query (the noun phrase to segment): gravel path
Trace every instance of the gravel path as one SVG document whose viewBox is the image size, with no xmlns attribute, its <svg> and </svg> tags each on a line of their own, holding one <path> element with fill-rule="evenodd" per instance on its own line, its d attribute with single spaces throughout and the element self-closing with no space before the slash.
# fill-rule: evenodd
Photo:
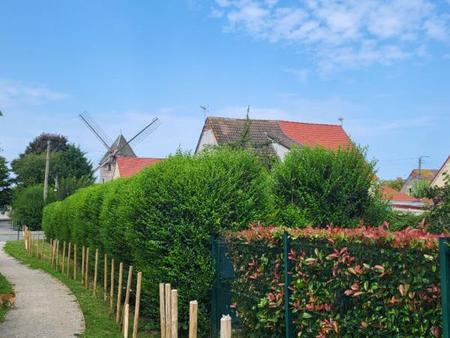
<svg viewBox="0 0 450 338">
<path fill-rule="evenodd" d="M 4 322 L 0 324 L 0 338 L 66 338 L 77 336 L 84 331 L 85 326 L 83 315 L 75 298 L 66 286 L 46 273 L 36 269 L 32 269 L 20 263 L 5 253 L 3 247 L 5 243 L 0 241 L 0 271 L 14 286 L 16 293 L 16 307 L 8 312 Z"/>
</svg>

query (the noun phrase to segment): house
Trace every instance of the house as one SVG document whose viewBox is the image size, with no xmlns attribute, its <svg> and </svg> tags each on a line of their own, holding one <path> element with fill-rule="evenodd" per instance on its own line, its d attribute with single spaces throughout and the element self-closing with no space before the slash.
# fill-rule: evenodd
<svg viewBox="0 0 450 338">
<path fill-rule="evenodd" d="M 382 196 L 384 200 L 388 201 L 393 210 L 405 213 L 410 213 L 418 215 L 422 214 L 427 208 L 429 204 L 426 200 L 422 199 L 418 199 L 396 190 L 387 186 L 381 186 L 381 190 Z"/>
<path fill-rule="evenodd" d="M 161 158 L 150 158 L 136 157 L 132 157 L 118 156 L 116 163 L 116 168 L 113 179 L 116 179 L 120 177 L 127 177 L 132 176 L 136 174 L 145 168 L 153 165 L 161 161 Z"/>
<path fill-rule="evenodd" d="M 405 194 L 411 194 L 411 192 L 417 182 L 422 180 L 431 183 L 431 182 L 435 176 L 438 171 L 439 170 L 433 169 L 413 169 L 409 175 L 400 191 L 401 192 Z"/>
<path fill-rule="evenodd" d="M 448 156 L 446 160 L 444 162 L 441 167 L 437 172 L 431 182 L 431 186 L 436 187 L 443 187 L 445 184 L 445 177 L 446 175 L 450 175 L 450 156 Z"/>
<path fill-rule="evenodd" d="M 231 144 L 239 142 L 247 131 L 250 146 L 258 152 L 276 156 L 281 159 L 283 159 L 292 146 L 308 146 L 312 147 L 319 146 L 329 149 L 335 150 L 341 147 L 347 147 L 351 145 L 351 141 L 341 125 L 310 123 L 297 122 L 277 120 L 254 120 L 218 117 L 207 117 L 196 148 L 196 153 L 200 152 L 209 146 Z"/>
</svg>

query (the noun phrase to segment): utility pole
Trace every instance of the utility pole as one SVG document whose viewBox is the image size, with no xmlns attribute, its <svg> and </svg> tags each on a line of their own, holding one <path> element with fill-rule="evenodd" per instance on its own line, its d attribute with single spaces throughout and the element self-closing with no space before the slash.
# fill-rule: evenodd
<svg viewBox="0 0 450 338">
<path fill-rule="evenodd" d="M 430 156 L 421 155 L 420 157 L 419 155 L 418 162 L 418 179 L 420 180 L 422 177 L 422 168 L 423 158 L 426 158 Z"/>
<path fill-rule="evenodd" d="M 43 195 L 44 203 L 47 199 L 48 193 L 48 182 L 49 170 L 50 152 L 50 140 L 47 140 L 47 144 L 46 163 L 45 170 L 44 187 L 44 191 Z"/>
</svg>

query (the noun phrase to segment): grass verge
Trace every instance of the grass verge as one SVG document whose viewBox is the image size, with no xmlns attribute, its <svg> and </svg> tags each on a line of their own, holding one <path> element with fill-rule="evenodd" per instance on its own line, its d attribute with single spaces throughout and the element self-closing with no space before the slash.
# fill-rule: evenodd
<svg viewBox="0 0 450 338">
<path fill-rule="evenodd" d="M 86 328 L 81 337 L 100 338 L 118 338 L 122 337 L 119 327 L 116 323 L 109 311 L 108 307 L 103 300 L 93 295 L 92 291 L 84 288 L 80 281 L 69 278 L 64 274 L 54 270 L 48 262 L 28 255 L 24 248 L 23 241 L 8 241 L 5 246 L 5 251 L 11 256 L 35 269 L 40 269 L 48 273 L 59 280 L 67 286 L 77 299 L 84 316 Z"/>
<path fill-rule="evenodd" d="M 4 294 L 8 294 L 12 292 L 12 287 L 11 285 L 5 277 L 1 274 L 0 275 L 0 295 Z M 3 321 L 9 308 L 8 306 L 2 306 L 4 305 L 0 306 L 0 322 Z"/>
</svg>

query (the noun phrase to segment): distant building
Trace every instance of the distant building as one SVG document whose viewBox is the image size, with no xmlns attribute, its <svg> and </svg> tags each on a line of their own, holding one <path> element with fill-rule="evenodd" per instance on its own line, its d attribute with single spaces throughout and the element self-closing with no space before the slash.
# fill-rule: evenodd
<svg viewBox="0 0 450 338">
<path fill-rule="evenodd" d="M 208 146 L 231 144 L 241 140 L 247 129 L 250 146 L 258 152 L 276 156 L 281 159 L 283 159 L 292 146 L 308 146 L 312 147 L 319 146 L 329 149 L 335 150 L 341 147 L 346 147 L 351 145 L 351 141 L 341 125 L 296 122 L 277 120 L 240 119 L 219 117 L 207 117 L 196 147 L 196 153 L 200 152 Z"/>
<path fill-rule="evenodd" d="M 102 183 L 110 181 L 114 178 L 116 169 L 116 158 L 120 156 L 132 157 L 136 158 L 136 155 L 131 147 L 128 143 L 124 136 L 120 134 L 115 141 L 111 147 L 110 151 L 106 152 L 102 159 L 100 161 L 100 182 Z M 111 156 L 110 152 L 114 152 L 113 156 Z"/>
<path fill-rule="evenodd" d="M 427 182 L 431 183 L 431 182 L 435 176 L 438 171 L 439 170 L 433 169 L 421 169 L 419 172 L 419 169 L 413 169 L 409 175 L 400 191 L 401 192 L 407 194 L 411 194 L 412 190 L 417 182 L 421 180 L 427 181 Z"/>
<path fill-rule="evenodd" d="M 446 175 L 450 175 L 450 156 L 448 156 L 446 160 L 444 162 L 441 167 L 437 172 L 431 182 L 431 186 L 439 187 L 443 187 L 445 184 L 445 177 Z"/>
<path fill-rule="evenodd" d="M 393 210 L 405 213 L 410 213 L 418 215 L 422 214 L 427 208 L 429 204 L 427 200 L 423 199 L 418 199 L 396 190 L 387 186 L 382 186 L 381 188 L 382 196 L 384 200 L 388 201 Z"/>
</svg>

